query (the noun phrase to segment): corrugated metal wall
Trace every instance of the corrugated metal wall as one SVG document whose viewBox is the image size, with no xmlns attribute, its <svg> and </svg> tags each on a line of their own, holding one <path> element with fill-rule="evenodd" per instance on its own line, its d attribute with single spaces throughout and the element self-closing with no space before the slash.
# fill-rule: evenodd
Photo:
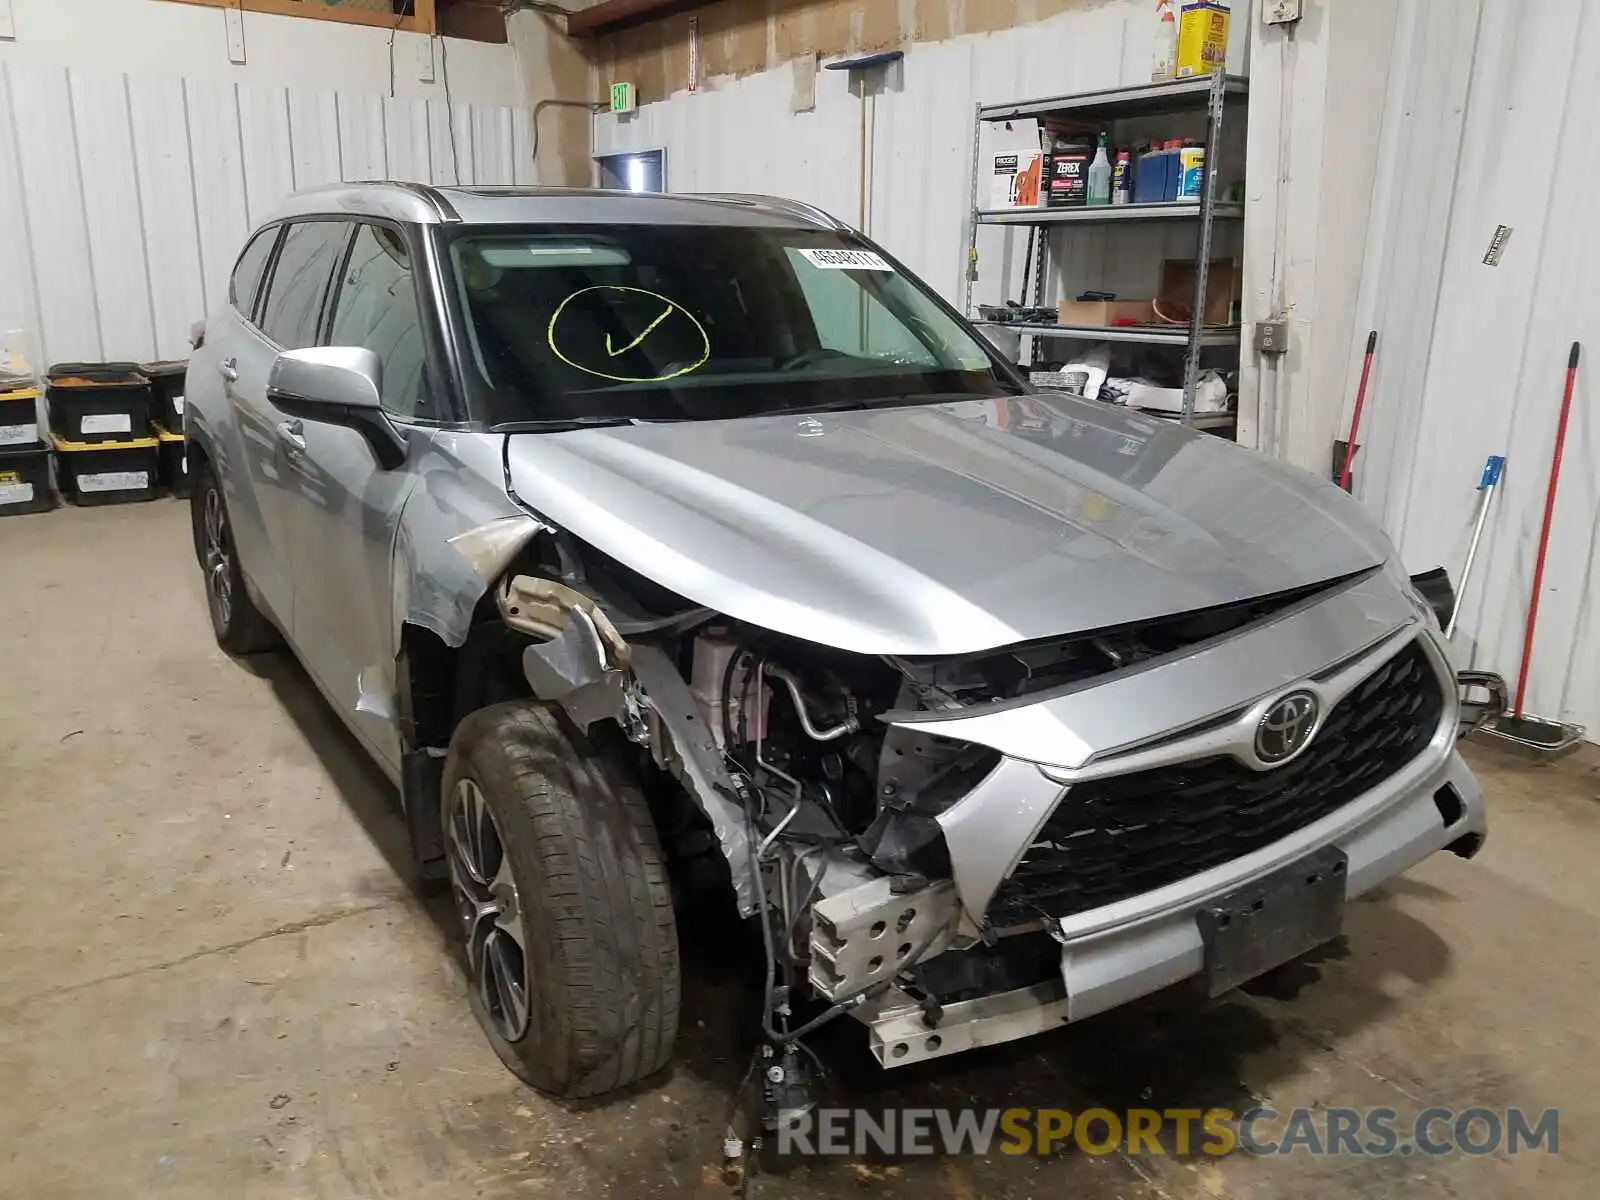
<svg viewBox="0 0 1600 1200">
<path fill-rule="evenodd" d="M 20 328 L 22 347 L 40 362 L 136 360 L 186 356 L 188 327 L 215 302 L 247 233 L 289 192 L 339 180 L 394 178 L 426 182 L 531 183 L 528 113 L 507 107 L 389 98 L 12 62 L 0 64 L 0 336 Z"/>
<path fill-rule="evenodd" d="M 1454 5 L 1408 0 L 1394 69 L 1407 75 L 1390 93 L 1385 156 L 1356 330 L 1379 329 L 1380 344 L 1357 492 L 1383 515 L 1408 564 L 1444 563 L 1457 574 L 1468 543 L 1475 485 L 1486 456 L 1497 452 L 1509 458 L 1505 482 L 1463 605 L 1462 660 L 1513 676 L 1519 661 L 1568 347 L 1582 340 L 1587 357 L 1577 389 L 1540 608 L 1528 707 L 1541 715 L 1579 721 L 1600 735 L 1600 628 L 1595 597 L 1600 551 L 1600 244 L 1593 231 L 1594 188 L 1600 187 L 1600 86 L 1600 0 L 1466 0 Z M 1513 229 L 1498 267 L 1482 262 L 1497 225 Z"/>
<path fill-rule="evenodd" d="M 1156 23 L 1155 6 L 1148 0 L 1111 0 L 1017 28 L 912 46 L 884 92 L 867 97 L 871 131 L 867 231 L 941 293 L 958 303 L 962 295 L 973 161 L 972 129 L 975 105 L 1149 82 Z M 796 63 L 736 80 L 715 80 L 697 93 L 681 92 L 626 117 L 596 117 L 594 137 L 596 155 L 665 147 L 668 190 L 765 192 L 812 203 L 854 225 L 858 224 L 862 102 L 851 92 L 846 71 L 817 71 L 814 111 L 793 112 Z M 1062 249 L 1075 283 L 1095 287 L 1101 277 L 1132 276 L 1153 292 L 1162 257 L 1194 257 L 1194 231 L 1176 226 L 1162 231 L 1118 230 Z M 979 231 L 980 277 L 973 298 L 987 303 L 1018 296 L 1027 231 L 987 226 Z M 1249 4 L 1237 3 L 1234 22 L 1248 22 Z M 1243 47 L 1247 25 L 1236 25 L 1234 45 Z"/>
</svg>

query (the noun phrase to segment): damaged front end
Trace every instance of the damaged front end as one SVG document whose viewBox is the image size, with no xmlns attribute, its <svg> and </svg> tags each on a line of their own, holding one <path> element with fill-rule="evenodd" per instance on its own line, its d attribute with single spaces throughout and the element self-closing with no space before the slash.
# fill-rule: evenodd
<svg viewBox="0 0 1600 1200">
<path fill-rule="evenodd" d="M 1353 896 L 1440 847 L 1470 855 L 1484 836 L 1481 797 L 1452 749 L 1460 707 L 1438 637 L 1425 612 L 1381 569 L 1222 608 L 974 654 L 920 659 L 839 651 L 729 619 L 655 588 L 618 565 L 553 534 L 511 568 L 493 593 L 502 623 L 520 638 L 520 668 L 534 697 L 560 705 L 580 728 L 612 720 L 641 751 L 639 762 L 686 802 L 676 815 L 653 801 L 670 857 L 715 854 L 743 915 L 759 919 L 771 965 L 762 1028 L 776 1051 L 846 1012 L 869 1026 L 874 1055 L 891 1067 L 1040 1032 L 1202 973 L 1207 963 L 1195 916 L 1202 907 L 1313 852 L 1343 854 Z M 1303 753 L 1284 763 L 1265 760 L 1256 736 L 1276 703 L 1303 694 L 1316 713 Z"/>
</svg>

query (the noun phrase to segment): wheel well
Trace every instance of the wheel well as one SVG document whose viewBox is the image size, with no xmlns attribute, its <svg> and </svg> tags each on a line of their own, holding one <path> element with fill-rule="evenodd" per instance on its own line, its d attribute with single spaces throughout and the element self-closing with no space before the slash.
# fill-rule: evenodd
<svg viewBox="0 0 1600 1200">
<path fill-rule="evenodd" d="M 196 464 L 209 464 L 211 456 L 203 441 L 198 438 L 186 440 L 186 453 L 192 466 Z"/>
<path fill-rule="evenodd" d="M 202 442 L 197 439 L 187 441 L 185 446 L 186 462 L 186 474 L 191 481 L 198 477 L 200 469 L 210 465 L 210 456 Z M 204 567 L 204 552 L 201 542 L 198 524 L 194 524 L 191 531 L 196 561 Z"/>
<path fill-rule="evenodd" d="M 425 879 L 442 877 L 443 846 L 440 831 L 441 786 L 445 754 L 457 726 L 471 713 L 495 703 L 529 697 L 530 691 L 520 671 L 518 637 L 505 627 L 491 604 L 481 605 L 464 644 L 453 648 L 432 631 L 410 622 L 402 624 L 396 675 L 398 715 L 402 754 L 402 797 L 414 854 Z"/>
</svg>

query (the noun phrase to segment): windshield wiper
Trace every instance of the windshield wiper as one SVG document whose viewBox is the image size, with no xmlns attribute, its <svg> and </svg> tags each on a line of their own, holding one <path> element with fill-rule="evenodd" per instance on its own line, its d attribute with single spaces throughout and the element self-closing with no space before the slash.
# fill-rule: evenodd
<svg viewBox="0 0 1600 1200">
<path fill-rule="evenodd" d="M 582 416 L 567 418 L 545 418 L 500 422 L 489 426 L 489 432 L 505 434 L 528 432 L 558 432 L 589 428 L 598 428 L 633 425 L 641 422 L 638 418 L 607 416 Z"/>
<path fill-rule="evenodd" d="M 780 415 L 821 413 L 956 402 L 973 401 L 1014 396 L 1022 394 L 998 390 L 994 397 L 969 392 L 953 393 L 923 393 L 833 401 L 789 409 L 774 410 L 760 415 Z"/>
</svg>

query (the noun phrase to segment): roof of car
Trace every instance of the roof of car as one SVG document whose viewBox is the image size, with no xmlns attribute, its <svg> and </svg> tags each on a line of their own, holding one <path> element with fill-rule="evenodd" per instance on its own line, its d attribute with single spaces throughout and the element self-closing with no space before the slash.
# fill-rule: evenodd
<svg viewBox="0 0 1600 1200">
<path fill-rule="evenodd" d="M 677 224 L 841 229 L 839 221 L 813 206 L 777 197 L 733 194 L 697 195 L 636 193 L 595 189 L 543 187 L 459 186 L 446 187 L 395 181 L 336 183 L 298 193 L 285 200 L 271 219 L 328 215 L 365 215 L 423 224 L 587 224 Z"/>
</svg>

